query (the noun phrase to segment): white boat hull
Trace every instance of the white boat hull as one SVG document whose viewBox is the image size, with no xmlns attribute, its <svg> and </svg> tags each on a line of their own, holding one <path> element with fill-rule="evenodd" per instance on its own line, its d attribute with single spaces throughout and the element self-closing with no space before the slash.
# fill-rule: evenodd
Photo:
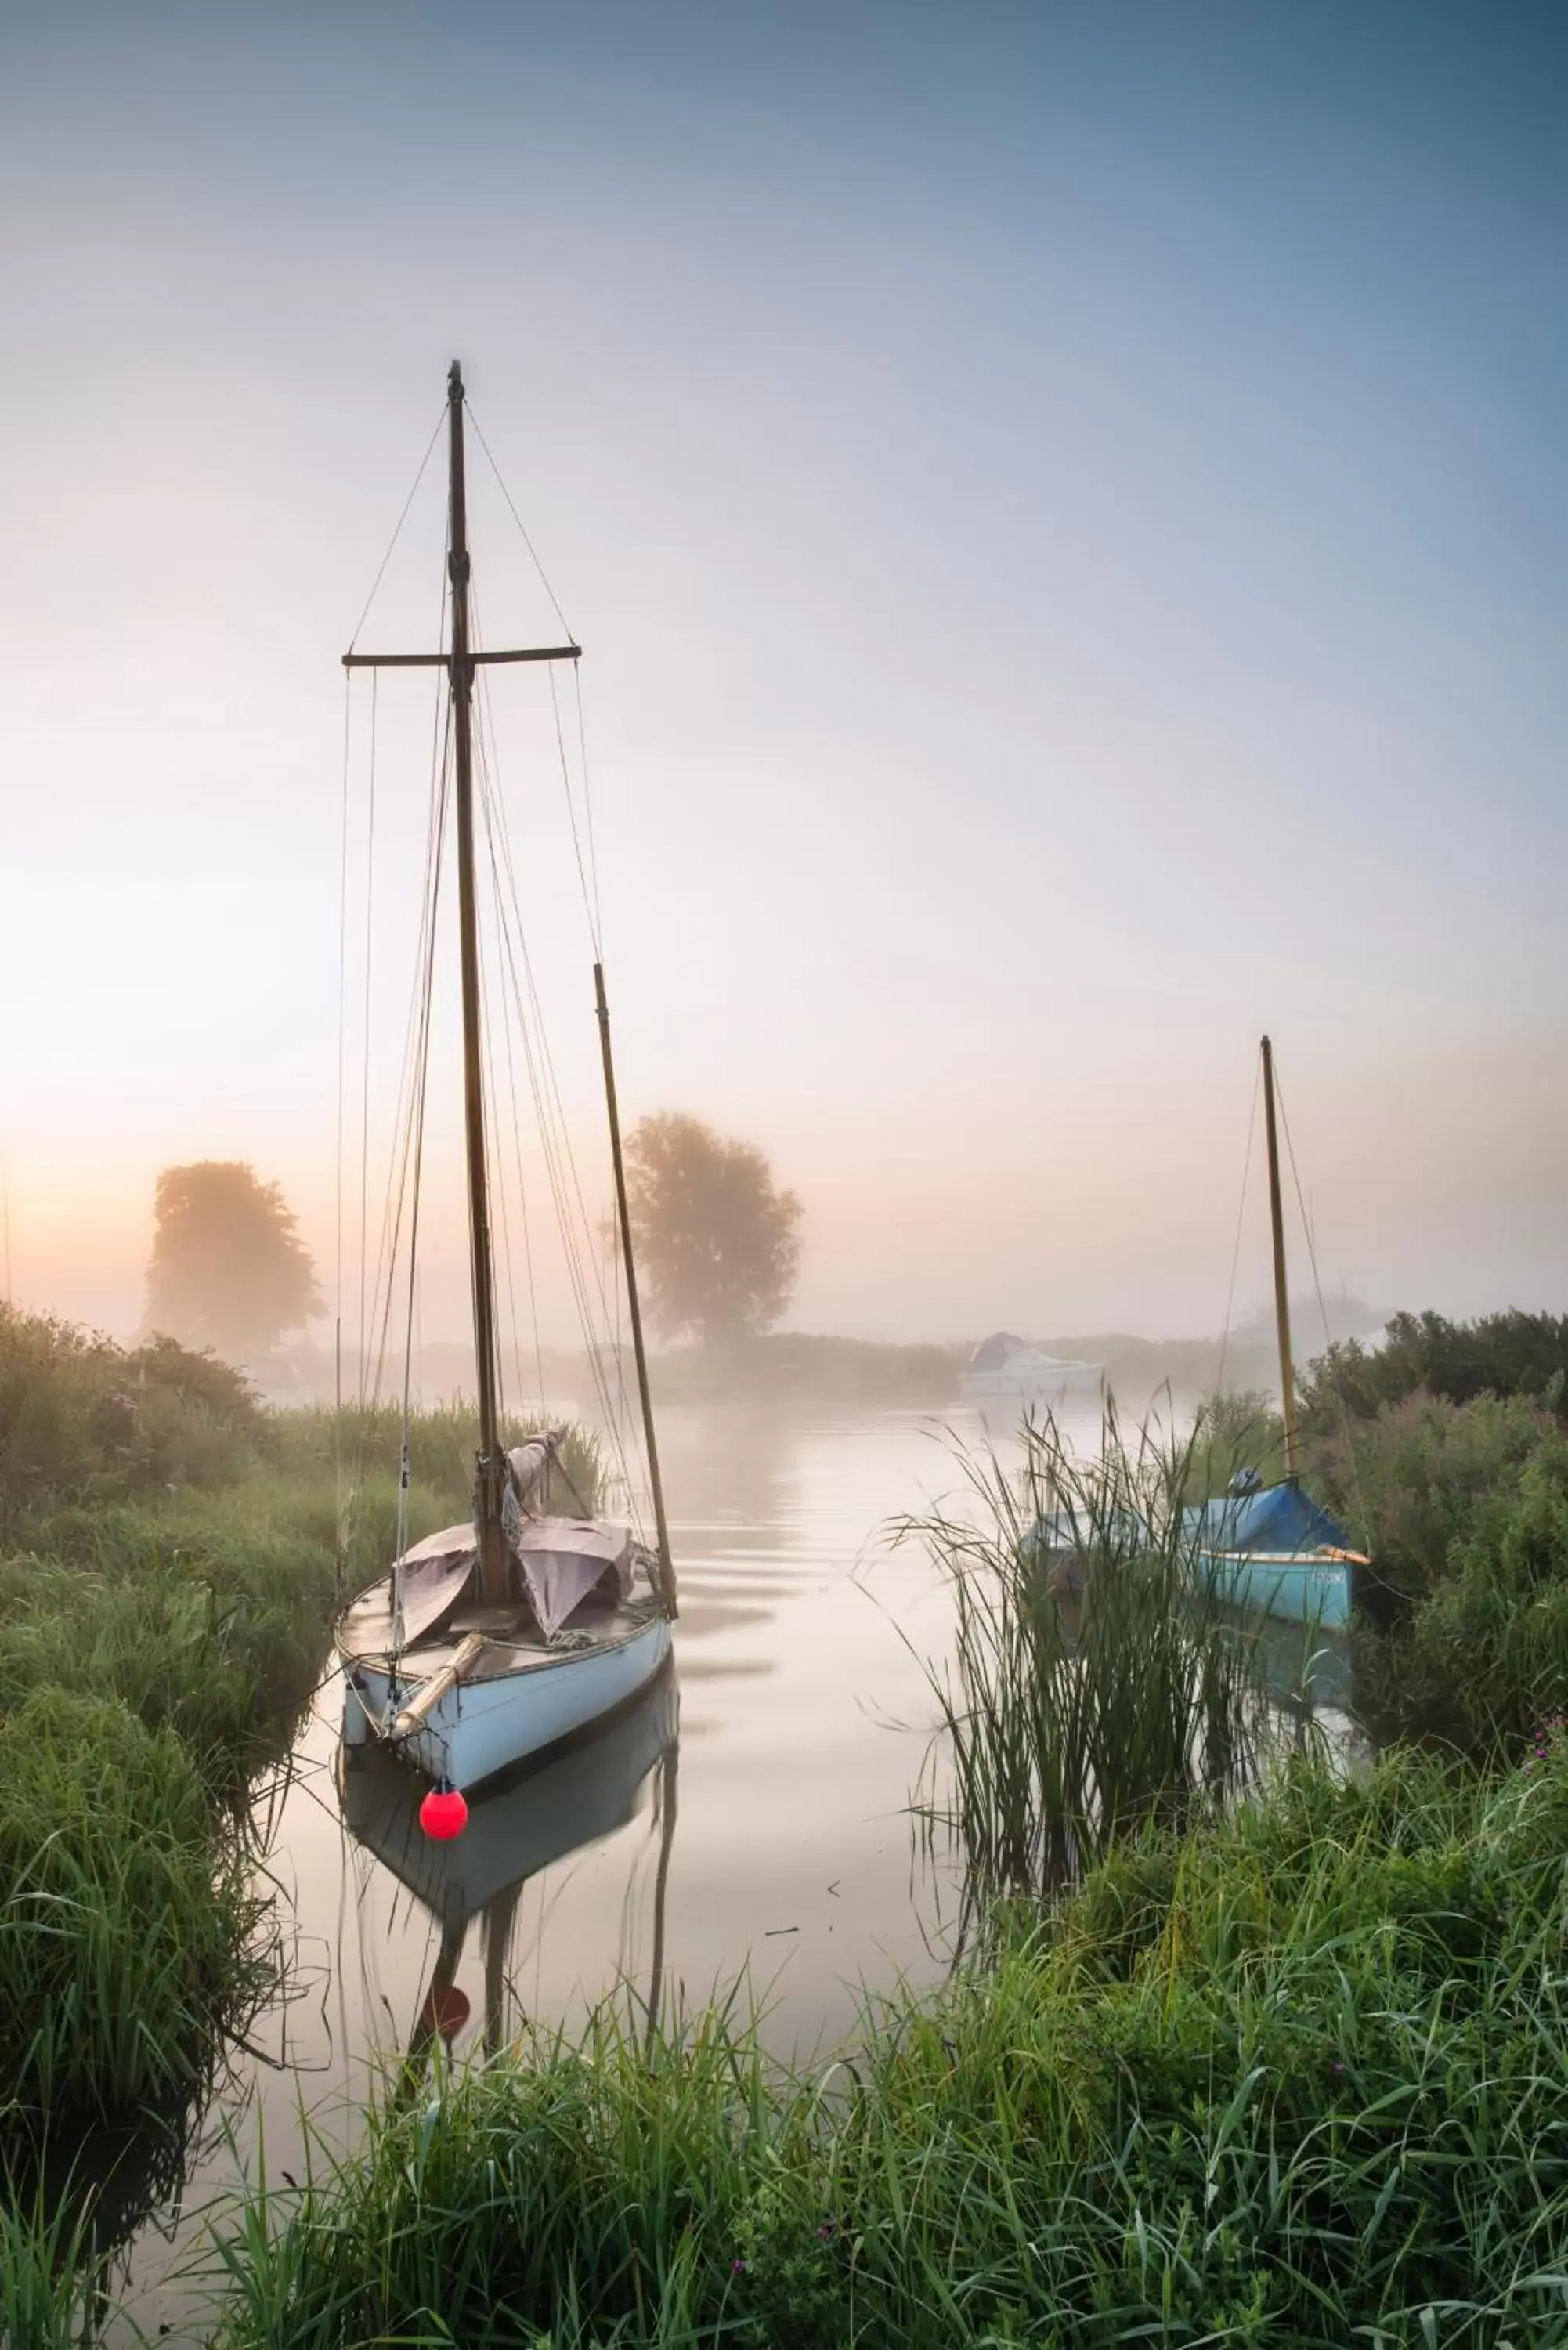
<svg viewBox="0 0 1568 2350">
<path fill-rule="evenodd" d="M 618 1639 L 546 1657 L 513 1671 L 457 1682 L 439 1700 L 415 1732 L 396 1742 L 397 1751 L 430 1777 L 466 1790 L 569 1736 L 625 1703 L 650 1681 L 670 1652 L 671 1625 L 661 1613 L 638 1624 Z M 360 1658 L 348 1668 L 344 1732 L 350 1743 L 387 1723 L 392 1714 L 392 1677 L 386 1667 Z"/>
</svg>

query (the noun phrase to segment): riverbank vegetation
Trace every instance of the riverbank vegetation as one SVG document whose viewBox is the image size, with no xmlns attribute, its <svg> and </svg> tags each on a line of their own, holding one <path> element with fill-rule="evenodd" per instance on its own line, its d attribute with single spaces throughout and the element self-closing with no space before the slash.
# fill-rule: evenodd
<svg viewBox="0 0 1568 2350">
<path fill-rule="evenodd" d="M 59 1322 L 0 1308 L 0 2166 L 18 2185 L 57 2175 L 85 2137 L 155 2115 L 167 2136 L 276 1983 L 276 1917 L 257 1866 L 267 1775 L 282 1767 L 327 1658 L 337 1604 L 390 1558 L 397 1527 L 400 1415 L 389 1408 L 337 1414 L 268 1412 L 227 1366 L 161 1339 L 130 1350 Z M 412 1537 L 466 1515 L 476 1429 L 472 1413 L 458 1408 L 417 1415 L 410 1427 Z M 602 1474 L 595 1446 L 574 1432 L 565 1455 L 573 1490 L 596 1503 Z"/>
<path fill-rule="evenodd" d="M 1372 1607 L 1354 1629 L 1355 1704 L 1381 1754 L 1352 1771 L 1312 1737 L 1277 1736 L 1251 1636 L 1180 1581 L 1179 1510 L 1278 1437 L 1256 1401 L 1219 1405 L 1182 1446 L 1112 1445 L 1103 1464 L 1076 1463 L 1046 1432 L 1012 1482 L 975 1462 L 981 1503 L 905 1530 L 937 1547 L 955 1591 L 959 1648 L 935 1680 L 948 1738 L 917 1804 L 960 1860 L 972 1930 L 941 1994 L 875 2002 L 844 2058 L 779 2067 L 740 2004 L 684 2017 L 651 2040 L 628 1992 L 574 2037 L 535 2028 L 499 2063 L 388 2092 L 351 2160 L 317 2151 L 300 2186 L 275 2182 L 226 2223 L 208 2332 L 226 2350 L 425 2342 L 581 2350 L 1118 2344 L 1568 2349 L 1568 1442 L 1553 1367 L 1507 1326 L 1490 1335 L 1495 1385 L 1459 1394 L 1366 1378 L 1350 1349 L 1303 1380 L 1304 1475 L 1379 1565 Z M 196 1709 L 180 1659 L 231 1640 L 268 1683 L 275 1742 L 311 1686 L 344 1564 L 337 1427 L 330 1415 L 267 1416 L 223 1434 L 223 1473 L 200 1476 L 217 1403 L 192 1393 L 190 1432 L 174 1411 L 149 1471 L 90 1495 L 68 1475 L 5 1493 L 12 1555 L 0 1567 L 0 1768 L 31 1789 L 16 1847 L 0 1843 L 8 1922 L 40 1877 L 50 1825 L 69 1817 L 55 1881 L 75 1974 L 20 1951 L 29 2035 L 3 2052 L 47 2105 L 80 2103 L 76 2040 L 133 2077 L 123 2013 L 159 2004 L 191 2046 L 242 2012 L 266 1945 L 229 1823 L 253 1761 L 221 1696 Z M 91 2259 L 21 2195 L 5 2223 L 6 2350 L 80 2338 Z M 448 1513 L 469 1438 L 437 1414 L 416 1452 L 421 1513 Z M 290 1580 L 320 1644 L 294 1653 L 265 1624 L 267 1592 Z M 132 1912 L 203 1920 L 182 1937 L 123 1950 Z M 140 1603 L 168 1659 L 155 1672 L 133 1636 Z M 1067 1571 L 1075 1548 L 1105 1566 L 1099 1595 Z M 76 1906 L 71 1883 L 107 1888 L 100 1916 Z M 171 2083 L 137 2051 L 145 2091 Z"/>
<path fill-rule="evenodd" d="M 1051 1421 L 1023 1426 L 1023 1465 L 1005 1471 L 991 1455 L 960 1455 L 967 1488 L 953 1505 L 901 1523 L 899 1536 L 933 1555 L 953 1599 L 951 1654 L 926 1667 L 940 1723 L 918 1809 L 929 1847 L 958 1855 L 967 1917 L 983 1916 L 999 1899 L 1049 1897 L 1144 1825 L 1189 1825 L 1258 1777 L 1271 1733 L 1265 1670 L 1257 1629 L 1237 1620 L 1212 1578 L 1195 1574 L 1192 1540 L 1181 1519 L 1210 1465 L 1202 1439 L 1126 1440 L 1109 1405 L 1102 1455 L 1078 1456 Z"/>
<path fill-rule="evenodd" d="M 218 2340 L 236 2350 L 316 2350 L 411 2340 L 454 2344 L 833 2345 L 1204 2344 L 1552 2345 L 1568 2340 L 1565 2003 L 1560 1965 L 1568 1759 L 1554 1738 L 1532 1771 L 1452 1779 L 1429 1760 L 1402 1754 L 1353 1785 L 1311 1762 L 1293 1764 L 1270 1794 L 1186 1834 L 1151 1828 L 1090 1869 L 1076 1893 L 1012 1930 L 930 2004 L 898 2000 L 871 2012 L 853 2061 L 818 2070 L 773 2071 L 752 2028 L 705 2015 L 650 2052 L 608 2011 L 576 2041 L 533 2033 L 511 2060 L 375 2116 L 365 2151 L 229 2239 L 232 2296 Z"/>
</svg>

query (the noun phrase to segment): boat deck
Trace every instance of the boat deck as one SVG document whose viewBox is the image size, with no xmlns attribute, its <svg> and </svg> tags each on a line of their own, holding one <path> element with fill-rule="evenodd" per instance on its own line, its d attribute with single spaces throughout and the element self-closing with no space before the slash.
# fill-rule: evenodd
<svg viewBox="0 0 1568 2350">
<path fill-rule="evenodd" d="M 410 1683 L 428 1679 L 452 1663 L 462 1641 L 475 1632 L 486 1641 L 483 1652 L 463 1677 L 472 1683 L 557 1664 L 588 1648 L 607 1648 L 632 1636 L 663 1611 L 657 1594 L 645 1589 L 617 1607 L 587 1607 L 552 1643 L 545 1638 L 525 1602 L 490 1607 L 476 1602 L 460 1604 L 434 1632 L 405 1647 L 398 1662 L 400 1679 Z M 393 1648 L 389 1588 L 384 1599 L 381 1587 L 353 1605 L 352 1653 L 355 1661 L 384 1671 L 392 1665 Z"/>
</svg>

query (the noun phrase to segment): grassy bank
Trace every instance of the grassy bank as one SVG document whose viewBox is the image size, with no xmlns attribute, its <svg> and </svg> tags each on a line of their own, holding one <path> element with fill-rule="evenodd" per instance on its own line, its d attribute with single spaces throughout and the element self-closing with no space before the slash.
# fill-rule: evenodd
<svg viewBox="0 0 1568 2350">
<path fill-rule="evenodd" d="M 462 2344 L 868 2345 L 1204 2344 L 1546 2345 L 1568 2341 L 1568 2001 L 1562 1980 L 1568 1762 L 1556 1741 L 1529 1772 L 1450 1782 L 1429 1761 L 1392 1759 L 1359 1787 L 1297 1763 L 1272 1795 L 1184 1837 L 1151 1830 L 1090 1871 L 1077 1894 L 932 2003 L 877 2010 L 853 2061 L 810 2074 L 771 2071 L 753 2033 L 706 2018 L 651 2057 L 607 2013 L 578 2041 L 535 2036 L 515 2060 L 377 2115 L 363 2158 L 253 2220 L 228 2245 L 233 2293 L 217 2338 L 231 2350 L 309 2350 L 405 2341 Z"/>
<path fill-rule="evenodd" d="M 235 1372 L 161 1341 L 129 1351 L 52 1320 L 0 1310 L 0 2161 L 36 2165 L 88 2130 L 202 2097 L 220 2050 L 244 2030 L 276 1979 L 270 1906 L 258 1897 L 251 1801 L 258 1775 L 283 1763 L 327 1658 L 337 1604 L 390 1560 L 398 1517 L 398 1414 L 273 1413 L 260 1407 Z M 410 1430 L 412 1536 L 466 1515 L 477 1430 L 471 1413 L 453 1409 L 419 1415 Z M 591 1505 L 601 1482 L 594 1447 L 575 1438 L 566 1451 L 571 1482 Z"/>
</svg>

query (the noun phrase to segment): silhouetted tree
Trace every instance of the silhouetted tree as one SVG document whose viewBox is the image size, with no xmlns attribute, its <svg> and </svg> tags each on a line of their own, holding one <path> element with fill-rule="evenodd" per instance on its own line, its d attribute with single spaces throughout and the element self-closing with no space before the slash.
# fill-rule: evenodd
<svg viewBox="0 0 1568 2350">
<path fill-rule="evenodd" d="M 147 1328 L 246 1363 L 270 1352 L 286 1331 L 300 1327 L 322 1307 L 312 1260 L 297 1235 L 296 1222 L 275 1183 L 263 1184 L 246 1163 L 206 1161 L 166 1169 L 158 1179 L 155 1195 L 155 1232 L 148 1278 Z"/>
<path fill-rule="evenodd" d="M 650 1319 L 669 1337 L 696 1332 L 709 1347 L 765 1329 L 779 1318 L 793 1290 L 798 1268 L 800 1201 L 793 1192 L 777 1189 L 764 1154 L 752 1145 L 721 1137 L 695 1118 L 668 1111 L 644 1119 L 629 1139 L 627 1152 L 628 1198 L 639 1277 L 647 1295 Z"/>
</svg>

